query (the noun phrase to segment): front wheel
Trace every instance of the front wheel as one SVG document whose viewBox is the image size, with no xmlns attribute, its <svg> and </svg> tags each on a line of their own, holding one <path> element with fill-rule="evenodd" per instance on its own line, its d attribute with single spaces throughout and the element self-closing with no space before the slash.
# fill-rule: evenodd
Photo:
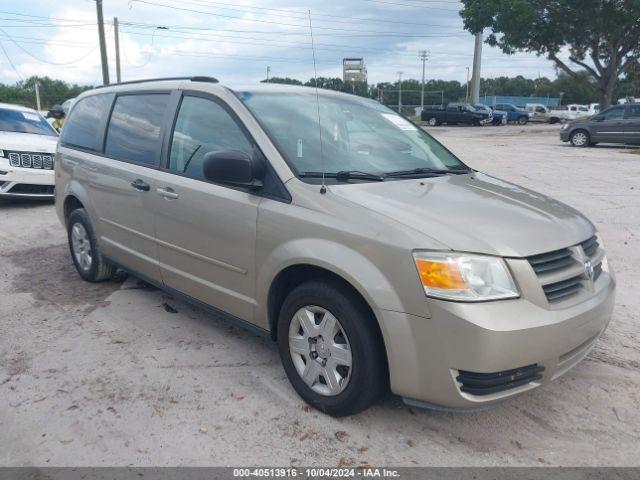
<svg viewBox="0 0 640 480">
<path fill-rule="evenodd" d="M 439 123 L 437 119 L 438 118 L 433 117 L 429 118 L 428 123 L 429 126 L 438 126 L 439 124 Z"/>
<path fill-rule="evenodd" d="M 577 147 L 583 148 L 589 146 L 590 142 L 590 138 L 588 132 L 584 130 L 577 130 L 572 132 L 569 139 L 572 146 Z"/>
<path fill-rule="evenodd" d="M 340 282 L 324 281 L 310 281 L 295 288 L 284 301 L 278 321 L 278 344 L 280 355 L 286 374 L 297 393 L 311 406 L 332 416 L 343 416 L 355 414 L 364 410 L 377 400 L 388 385 L 386 361 L 383 343 L 371 312 L 358 296 Z"/>
</svg>

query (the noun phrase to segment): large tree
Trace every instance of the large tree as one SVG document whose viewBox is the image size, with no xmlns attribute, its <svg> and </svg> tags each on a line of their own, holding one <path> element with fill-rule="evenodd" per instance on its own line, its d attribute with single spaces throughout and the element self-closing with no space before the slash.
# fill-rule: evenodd
<svg viewBox="0 0 640 480">
<path fill-rule="evenodd" d="M 473 33 L 481 32 L 485 29 L 491 29 L 486 43 L 499 47 L 507 54 L 524 51 L 545 55 L 556 64 L 559 69 L 582 83 L 599 96 L 601 105 L 606 106 L 611 105 L 613 92 L 620 77 L 627 75 L 637 64 L 640 57 L 640 0 L 461 0 L 464 5 L 461 15 L 466 29 Z M 569 62 L 562 59 L 564 52 L 568 53 Z M 588 72 L 588 76 L 580 75 L 581 70 Z"/>
</svg>

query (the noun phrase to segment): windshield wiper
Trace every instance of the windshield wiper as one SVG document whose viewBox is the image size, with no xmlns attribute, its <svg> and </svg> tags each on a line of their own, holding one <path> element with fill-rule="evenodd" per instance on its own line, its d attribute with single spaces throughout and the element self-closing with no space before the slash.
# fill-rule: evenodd
<svg viewBox="0 0 640 480">
<path fill-rule="evenodd" d="M 384 177 L 382 176 L 366 172 L 355 170 L 351 170 L 349 171 L 329 172 L 325 172 L 324 175 L 327 178 L 334 178 L 340 181 L 346 181 L 354 179 L 359 180 L 384 181 Z M 302 177 L 323 178 L 323 172 L 303 172 L 299 174 Z"/>
<path fill-rule="evenodd" d="M 407 170 L 403 170 L 388 172 L 384 174 L 384 178 L 406 177 L 419 176 L 425 176 L 429 175 L 438 176 L 450 174 L 465 174 L 473 172 L 473 170 L 469 168 L 453 169 L 437 169 L 425 167 L 423 168 L 418 168 Z"/>
</svg>

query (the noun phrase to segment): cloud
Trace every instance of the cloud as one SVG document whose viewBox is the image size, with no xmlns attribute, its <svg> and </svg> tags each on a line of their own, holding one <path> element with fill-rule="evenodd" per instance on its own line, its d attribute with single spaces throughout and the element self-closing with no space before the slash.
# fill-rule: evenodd
<svg viewBox="0 0 640 480">
<path fill-rule="evenodd" d="M 148 0 L 140 1 L 114 0 L 105 5 L 106 38 L 111 80 L 115 81 L 115 57 L 112 18 L 118 16 L 121 26 L 121 66 L 124 80 L 163 76 L 212 75 L 233 86 L 249 86 L 265 78 L 267 65 L 271 67 L 271 75 L 296 77 L 304 81 L 313 76 L 312 54 L 305 10 L 298 2 L 279 0 L 257 2 L 244 0 Z M 427 78 L 466 80 L 466 67 L 472 64 L 473 38 L 464 32 L 454 3 L 437 4 L 445 9 L 411 8 L 375 2 L 351 2 L 325 0 L 320 8 L 312 4 L 318 74 L 324 76 L 341 76 L 341 63 L 344 56 L 365 57 L 371 83 L 396 80 L 398 71 L 404 71 L 404 78 L 419 78 L 421 74 L 420 50 L 430 50 L 430 58 L 427 64 Z M 64 2 L 37 0 L 28 8 L 19 0 L 11 0 L 4 10 L 25 15 L 41 15 L 47 19 L 9 14 L 1 23 L 19 46 L 4 37 L 0 38 L 21 76 L 46 75 L 75 83 L 100 84 L 102 79 L 94 3 L 84 0 L 68 0 Z M 554 74 L 550 62 L 532 55 L 520 54 L 510 58 L 484 45 L 483 76 L 512 75 L 520 74 L 531 77 Z M 1 68 L 0 81 L 12 83 L 18 79 L 12 68 Z"/>
</svg>

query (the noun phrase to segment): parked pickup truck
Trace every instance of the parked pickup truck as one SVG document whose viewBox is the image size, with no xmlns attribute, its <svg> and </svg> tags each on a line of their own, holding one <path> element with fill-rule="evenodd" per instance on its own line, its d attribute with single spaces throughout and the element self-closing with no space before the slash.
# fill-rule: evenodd
<svg viewBox="0 0 640 480">
<path fill-rule="evenodd" d="M 497 104 L 492 106 L 493 109 L 507 112 L 507 122 L 515 122 L 520 125 L 524 125 L 528 123 L 529 119 L 529 113 L 525 110 L 519 108 L 512 104 Z"/>
<path fill-rule="evenodd" d="M 476 110 L 472 105 L 464 103 L 450 103 L 444 108 L 434 107 L 425 108 L 422 112 L 421 117 L 422 121 L 426 121 L 431 126 L 435 126 L 443 124 L 458 124 L 483 125 L 492 121 L 492 114 L 485 112 Z"/>
</svg>

